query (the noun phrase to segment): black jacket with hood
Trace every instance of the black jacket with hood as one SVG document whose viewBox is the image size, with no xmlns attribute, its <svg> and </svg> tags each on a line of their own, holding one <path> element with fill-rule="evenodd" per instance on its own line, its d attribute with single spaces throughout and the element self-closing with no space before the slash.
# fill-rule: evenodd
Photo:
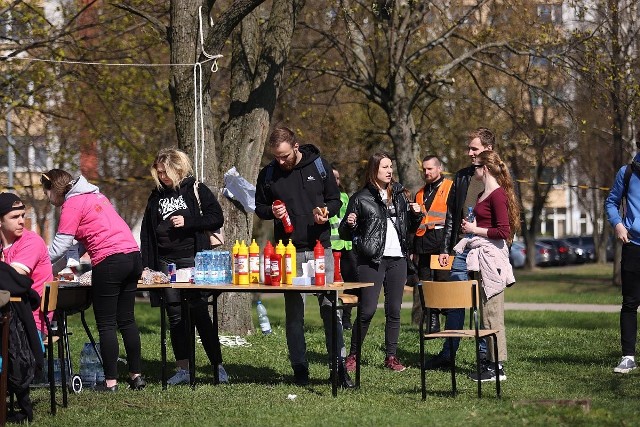
<svg viewBox="0 0 640 427">
<path fill-rule="evenodd" d="M 339 226 L 340 237 L 345 240 L 352 240 L 354 249 L 360 260 L 366 260 L 378 264 L 382 259 L 386 240 L 387 224 L 387 208 L 383 201 L 378 189 L 370 184 L 351 196 L 345 215 Z M 392 199 L 397 215 L 397 220 L 394 224 L 396 228 L 401 246 L 403 256 L 408 256 L 408 236 L 416 230 L 423 217 L 422 212 L 415 213 L 410 209 L 409 201 L 403 191 L 404 187 L 398 183 L 392 183 Z M 347 218 L 350 213 L 356 213 L 357 217 L 356 223 L 353 229 L 347 222 Z"/>
<path fill-rule="evenodd" d="M 179 186 L 179 190 L 192 216 L 185 217 L 184 230 L 193 232 L 195 236 L 194 254 L 205 249 L 210 249 L 210 242 L 206 230 L 216 230 L 222 226 L 224 221 L 222 209 L 214 195 L 208 187 L 202 183 L 198 184 L 199 195 L 202 208 L 201 216 L 194 190 L 195 177 L 190 176 L 183 179 Z M 160 272 L 158 258 L 158 248 L 156 230 L 158 226 L 158 217 L 159 201 L 165 191 L 154 188 L 148 200 L 143 219 L 140 233 L 141 251 L 143 266 Z"/>
<path fill-rule="evenodd" d="M 289 171 L 282 170 L 279 166 L 271 164 L 260 171 L 257 180 L 255 202 L 256 207 L 255 211 L 258 217 L 264 220 L 275 220 L 271 206 L 276 199 L 284 202 L 295 230 L 291 235 L 285 233 L 283 223 L 279 220 L 274 221 L 274 238 L 276 242 L 281 239 L 285 245 L 290 238 L 298 251 L 311 251 L 319 239 L 325 249 L 330 247 L 330 225 L 328 221 L 324 224 L 315 224 L 313 211 L 315 207 L 328 207 L 330 217 L 337 215 L 341 206 L 340 193 L 330 165 L 325 159 L 321 158 L 327 176 L 322 178 L 314 161 L 320 156 L 319 151 L 313 144 L 299 145 L 299 150 L 302 155 L 301 160 Z M 266 182 L 267 169 L 271 167 L 273 171 L 270 182 Z"/>
<path fill-rule="evenodd" d="M 462 220 L 463 212 L 469 184 L 475 173 L 475 167 L 471 166 L 460 170 L 455 174 L 447 202 L 447 213 L 444 228 L 445 232 L 440 254 L 452 254 L 454 245 L 459 241 L 459 237 Z"/>
<path fill-rule="evenodd" d="M 32 288 L 33 280 L 27 276 L 19 274 L 14 268 L 4 262 L 0 262 L 0 289 L 9 291 L 12 297 L 21 297 L 21 302 L 11 302 L 12 308 L 24 326 L 31 350 L 34 356 L 37 370 L 42 370 L 44 363 L 44 354 L 32 311 L 40 307 L 40 295 Z"/>
</svg>

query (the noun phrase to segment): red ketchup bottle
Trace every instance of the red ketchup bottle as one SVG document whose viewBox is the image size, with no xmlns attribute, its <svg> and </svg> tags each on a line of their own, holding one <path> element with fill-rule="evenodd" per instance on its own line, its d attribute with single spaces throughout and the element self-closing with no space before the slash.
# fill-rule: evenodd
<svg viewBox="0 0 640 427">
<path fill-rule="evenodd" d="M 293 233 L 294 229 L 293 225 L 292 223 L 288 212 L 285 212 L 285 214 L 281 219 L 282 222 L 284 226 L 285 233 L 289 234 Z M 273 204 L 275 206 L 284 206 L 286 210 L 286 208 L 285 203 L 280 200 L 275 200 Z"/>
<path fill-rule="evenodd" d="M 267 241 L 263 251 L 264 276 L 264 285 L 271 285 L 271 257 L 274 253 L 274 249 L 270 241 Z"/>
<path fill-rule="evenodd" d="M 280 286 L 281 278 L 281 271 L 280 267 L 282 260 L 282 255 L 273 253 L 270 258 L 271 269 L 270 267 L 271 285 L 274 286 Z"/>
<path fill-rule="evenodd" d="M 314 248 L 315 270 L 315 286 L 325 286 L 325 251 L 322 245 L 318 239 Z"/>
<path fill-rule="evenodd" d="M 334 274 L 333 283 L 336 284 L 343 284 L 344 282 L 343 277 L 342 279 L 341 273 L 340 262 L 342 253 L 339 251 L 333 251 L 334 267 Z"/>
</svg>

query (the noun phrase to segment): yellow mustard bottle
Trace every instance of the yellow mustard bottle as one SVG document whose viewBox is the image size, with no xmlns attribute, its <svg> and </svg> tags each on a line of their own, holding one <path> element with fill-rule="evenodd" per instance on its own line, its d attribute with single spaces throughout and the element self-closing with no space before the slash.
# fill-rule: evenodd
<svg viewBox="0 0 640 427">
<path fill-rule="evenodd" d="M 280 241 L 279 239 L 278 243 L 275 248 L 275 254 L 277 254 L 281 255 L 280 269 L 281 275 L 281 279 L 280 283 L 284 284 L 287 283 L 286 280 L 286 273 L 284 267 L 284 262 L 286 250 L 286 248 L 281 239 Z"/>
<path fill-rule="evenodd" d="M 254 284 L 258 284 L 260 277 L 260 248 L 255 239 L 253 239 L 251 244 L 248 249 L 249 255 L 249 283 Z"/>
<path fill-rule="evenodd" d="M 285 282 L 288 286 L 293 284 L 293 278 L 297 277 L 296 258 L 296 249 L 292 242 L 292 240 L 290 239 L 285 252 L 285 271 L 286 273 Z"/>
<path fill-rule="evenodd" d="M 238 268 L 237 259 L 238 253 L 240 246 L 239 240 L 236 240 L 235 243 L 232 248 L 232 284 L 237 285 L 238 283 Z"/>
</svg>

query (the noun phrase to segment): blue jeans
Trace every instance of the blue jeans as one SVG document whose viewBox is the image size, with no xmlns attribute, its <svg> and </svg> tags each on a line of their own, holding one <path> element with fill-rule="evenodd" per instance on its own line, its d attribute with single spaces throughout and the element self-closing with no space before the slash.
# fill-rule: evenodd
<svg viewBox="0 0 640 427">
<path fill-rule="evenodd" d="M 287 343 L 291 365 L 308 367 L 308 362 L 306 359 L 306 342 L 304 334 L 304 326 L 305 294 L 293 292 L 284 292 L 285 299 L 286 329 L 286 333 Z M 332 341 L 331 336 L 331 314 L 332 300 L 323 293 L 317 296 L 325 332 L 325 341 L 328 354 L 330 354 Z M 334 268 L 332 252 L 330 248 L 325 248 L 325 271 L 327 284 L 333 283 Z M 302 272 L 302 263 L 314 259 L 313 251 L 296 252 L 296 267 L 298 272 Z M 341 357 L 345 358 L 346 352 L 343 337 L 342 320 L 338 317 L 337 333 L 338 347 Z"/>
<path fill-rule="evenodd" d="M 468 247 L 460 254 L 456 254 L 452 265 L 450 277 L 450 281 L 464 281 L 469 280 L 469 277 L 466 260 L 470 250 Z M 445 329 L 464 329 L 465 309 L 451 309 L 443 311 L 446 316 Z M 443 348 L 440 354 L 443 358 L 450 359 L 453 351 L 454 355 L 459 346 L 460 339 L 452 339 L 453 349 L 450 348 L 448 338 L 444 342 Z M 486 355 L 487 349 L 487 345 L 485 340 L 481 338 L 480 345 L 480 350 L 481 356 Z"/>
</svg>

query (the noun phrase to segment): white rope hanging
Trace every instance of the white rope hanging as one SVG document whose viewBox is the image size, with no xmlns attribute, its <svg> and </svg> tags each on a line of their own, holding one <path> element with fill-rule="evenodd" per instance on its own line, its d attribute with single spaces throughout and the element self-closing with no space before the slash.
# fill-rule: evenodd
<svg viewBox="0 0 640 427">
<path fill-rule="evenodd" d="M 204 118 L 202 96 L 203 87 L 202 84 L 202 62 L 196 62 L 193 66 L 194 94 L 194 171 L 196 180 L 203 182 L 205 180 L 204 171 L 205 131 L 204 126 Z M 200 47 L 203 56 L 207 58 L 206 62 L 212 61 L 211 70 L 214 73 L 218 71 L 218 65 L 217 60 L 223 56 L 219 54 L 215 55 L 208 54 L 204 49 L 204 37 L 202 19 L 202 6 L 200 6 L 198 13 L 199 25 Z M 214 24 L 210 16 L 210 26 Z"/>
</svg>

